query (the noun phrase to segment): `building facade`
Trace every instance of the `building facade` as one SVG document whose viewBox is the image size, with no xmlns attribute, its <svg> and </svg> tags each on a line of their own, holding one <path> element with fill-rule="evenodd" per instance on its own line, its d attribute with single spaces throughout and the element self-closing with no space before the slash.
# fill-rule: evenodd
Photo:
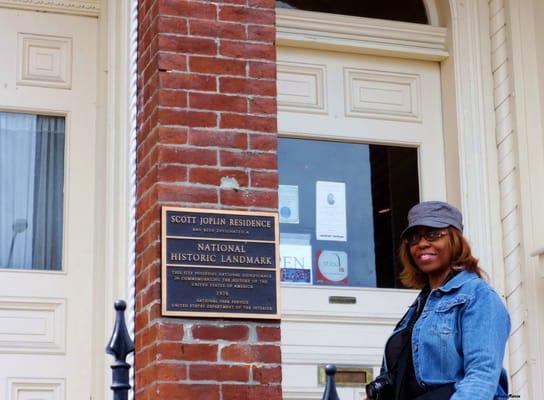
<svg viewBox="0 0 544 400">
<path fill-rule="evenodd" d="M 128 319 L 135 338 L 134 391 L 136 399 L 321 399 L 323 364 L 336 363 L 342 370 L 341 399 L 364 399 L 364 383 L 378 372 L 386 337 L 417 293 L 401 287 L 395 253 L 407 209 L 417 201 L 437 199 L 452 202 L 464 212 L 466 235 L 491 282 L 504 299 L 513 321 L 505 362 L 513 395 L 540 400 L 544 367 L 544 234 L 543 229 L 544 113 L 544 46 L 541 41 L 544 2 L 533 0 L 391 2 L 381 7 L 265 0 L 140 0 L 124 1 L 74 0 L 0 0 L 2 63 L 0 69 L 0 293 L 0 393 L 8 399 L 108 399 L 110 359 L 103 352 L 112 328 L 114 298 L 128 299 Z M 161 206 L 280 212 L 281 320 L 161 317 Z"/>
</svg>

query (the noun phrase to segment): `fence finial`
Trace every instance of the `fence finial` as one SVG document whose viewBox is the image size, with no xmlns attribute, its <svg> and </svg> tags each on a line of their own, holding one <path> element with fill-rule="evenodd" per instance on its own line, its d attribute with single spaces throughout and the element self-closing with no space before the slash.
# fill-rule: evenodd
<svg viewBox="0 0 544 400">
<path fill-rule="evenodd" d="M 134 344 L 129 334 L 125 321 L 124 312 L 126 309 L 126 303 L 122 300 L 117 300 L 114 305 L 116 312 L 115 324 L 111 338 L 106 348 L 106 352 L 114 356 L 115 358 L 114 362 L 111 366 L 112 370 L 112 383 L 111 388 L 114 393 L 113 400 L 128 400 L 128 391 L 131 387 L 129 381 L 129 370 L 131 366 L 126 362 L 126 358 L 130 353 L 134 351 Z"/>
<path fill-rule="evenodd" d="M 336 390 L 336 386 L 334 380 L 334 376 L 337 370 L 336 366 L 332 364 L 327 364 L 325 370 L 327 376 L 325 390 L 323 395 L 322 400 L 340 400 Z"/>
</svg>

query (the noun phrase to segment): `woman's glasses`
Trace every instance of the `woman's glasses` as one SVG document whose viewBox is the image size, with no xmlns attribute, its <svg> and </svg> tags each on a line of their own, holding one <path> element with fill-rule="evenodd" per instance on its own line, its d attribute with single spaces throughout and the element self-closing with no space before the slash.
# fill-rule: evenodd
<svg viewBox="0 0 544 400">
<path fill-rule="evenodd" d="M 414 231 L 410 232 L 405 235 L 404 239 L 409 246 L 412 246 L 418 243 L 421 239 L 423 237 L 426 241 L 431 242 L 435 241 L 447 234 L 444 230 L 435 229 L 433 230 L 426 230 L 422 232 Z"/>
</svg>

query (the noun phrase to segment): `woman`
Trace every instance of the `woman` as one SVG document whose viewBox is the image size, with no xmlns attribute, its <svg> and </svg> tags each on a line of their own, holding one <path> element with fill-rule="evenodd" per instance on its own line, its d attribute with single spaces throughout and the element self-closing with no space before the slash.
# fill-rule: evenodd
<svg viewBox="0 0 544 400">
<path fill-rule="evenodd" d="M 421 289 L 419 296 L 398 324 L 386 344 L 384 359 L 380 376 L 367 386 L 367 399 L 420 400 L 487 400 L 508 398 L 506 373 L 502 367 L 505 346 L 510 330 L 509 316 L 499 296 L 482 278 L 483 272 L 478 265 L 478 260 L 472 256 L 470 248 L 462 233 L 462 215 L 455 207 L 443 202 L 421 202 L 412 208 L 408 215 L 408 227 L 403 231 L 400 258 L 404 268 L 401 274 L 401 280 L 405 286 Z"/>
</svg>

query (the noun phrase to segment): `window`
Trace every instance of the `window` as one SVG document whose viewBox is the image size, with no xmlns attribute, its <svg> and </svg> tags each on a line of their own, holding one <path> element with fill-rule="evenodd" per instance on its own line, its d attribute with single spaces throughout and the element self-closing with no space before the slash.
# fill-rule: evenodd
<svg viewBox="0 0 544 400">
<path fill-rule="evenodd" d="M 63 202 L 64 170 L 65 123 L 63 117 L 0 112 L 0 267 L 17 269 L 62 270 Z"/>
<path fill-rule="evenodd" d="M 401 267 L 396 254 L 400 239 L 400 234 L 406 225 L 406 215 L 410 207 L 419 201 L 418 165 L 418 153 L 416 148 L 295 138 L 280 138 L 278 148 L 280 186 L 279 190 L 280 238 L 280 248 L 282 281 L 301 284 L 391 288 L 402 287 L 398 278 Z"/>
<path fill-rule="evenodd" d="M 353 16 L 409 22 L 424 24 L 428 24 L 428 20 L 424 3 L 420 0 L 390 0 L 368 1 L 338 0 L 334 1 L 324 0 L 276 0 L 276 8 L 286 8 Z"/>
</svg>

